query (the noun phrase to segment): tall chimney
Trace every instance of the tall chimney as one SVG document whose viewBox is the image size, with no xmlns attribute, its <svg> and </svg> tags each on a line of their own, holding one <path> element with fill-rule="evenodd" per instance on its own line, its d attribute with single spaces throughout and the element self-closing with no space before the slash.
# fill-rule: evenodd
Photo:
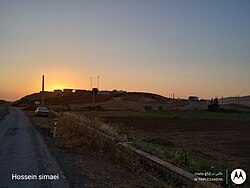
<svg viewBox="0 0 250 188">
<path fill-rule="evenodd" d="M 44 105 L 44 75 L 42 75 L 42 101 L 41 105 Z"/>
</svg>

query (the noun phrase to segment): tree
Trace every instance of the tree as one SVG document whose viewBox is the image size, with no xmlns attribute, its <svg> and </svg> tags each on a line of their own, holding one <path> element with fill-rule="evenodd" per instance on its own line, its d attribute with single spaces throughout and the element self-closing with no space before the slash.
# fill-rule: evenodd
<svg viewBox="0 0 250 188">
<path fill-rule="evenodd" d="M 98 88 L 93 88 L 92 91 L 93 94 L 98 94 Z"/>
</svg>

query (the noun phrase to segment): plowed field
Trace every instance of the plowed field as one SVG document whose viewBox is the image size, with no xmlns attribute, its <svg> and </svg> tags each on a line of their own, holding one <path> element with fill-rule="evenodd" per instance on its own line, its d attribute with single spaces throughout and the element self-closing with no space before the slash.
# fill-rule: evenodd
<svg viewBox="0 0 250 188">
<path fill-rule="evenodd" d="M 129 132 L 133 130 L 143 136 L 157 143 L 172 147 L 180 147 L 201 157 L 210 158 L 220 161 L 227 161 L 234 167 L 240 167 L 250 173 L 249 168 L 250 170 L 250 122 L 226 120 L 194 120 L 172 119 L 151 119 L 129 118 L 121 118 L 107 118 L 109 122 L 115 123 Z"/>
</svg>

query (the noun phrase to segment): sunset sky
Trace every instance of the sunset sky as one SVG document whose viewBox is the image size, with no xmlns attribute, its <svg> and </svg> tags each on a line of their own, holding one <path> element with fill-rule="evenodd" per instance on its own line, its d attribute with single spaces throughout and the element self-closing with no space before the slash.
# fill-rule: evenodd
<svg viewBox="0 0 250 188">
<path fill-rule="evenodd" d="M 45 86 L 46 90 L 69 88 L 75 88 L 90 89 L 90 77 L 93 77 L 93 86 L 96 86 L 97 76 L 100 75 L 100 89 L 110 90 L 119 89 L 130 91 L 141 91 L 157 93 L 168 97 L 174 92 L 176 97 L 186 98 L 190 95 L 196 95 L 203 99 L 219 96 L 250 95 L 250 0 L 244 0 L 158 0 L 0 0 L 0 99 L 15 100 L 21 97 L 41 90 L 41 77 L 43 73 L 46 79 Z"/>
</svg>

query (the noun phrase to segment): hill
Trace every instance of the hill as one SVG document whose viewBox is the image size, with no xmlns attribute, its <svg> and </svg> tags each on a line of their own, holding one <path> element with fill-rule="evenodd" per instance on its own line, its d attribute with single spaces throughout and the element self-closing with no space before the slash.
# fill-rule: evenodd
<svg viewBox="0 0 250 188">
<path fill-rule="evenodd" d="M 250 106 L 250 95 L 246 96 L 239 97 L 239 104 L 243 105 Z M 238 102 L 236 97 L 227 97 L 223 99 L 223 104 L 237 104 L 237 102 Z M 220 104 L 222 101 L 222 99 L 219 99 Z"/>
<path fill-rule="evenodd" d="M 63 93 L 59 94 L 54 92 L 44 92 L 45 105 L 60 105 L 79 104 L 88 104 L 92 103 L 93 99 L 93 94 L 92 96 L 91 92 L 80 93 L 71 92 L 73 93 Z M 19 102 L 25 101 L 29 101 L 27 103 L 31 105 L 34 105 L 36 101 L 39 101 L 41 103 L 42 94 L 41 93 L 36 93 L 28 95 L 27 95 L 19 100 Z M 98 94 L 96 95 L 95 96 L 94 101 L 98 103 L 107 101 L 112 100 L 112 97 L 108 95 Z"/>
<path fill-rule="evenodd" d="M 0 100 L 0 104 L 6 105 L 10 105 L 12 103 L 4 100 Z"/>
<path fill-rule="evenodd" d="M 180 106 L 187 105 L 187 101 L 183 100 L 174 100 L 157 94 L 141 92 L 125 92 L 127 93 L 112 94 L 113 100 L 106 102 L 100 105 L 104 108 L 111 110 L 145 110 L 146 105 L 150 108 L 157 110 L 162 109 L 160 110 L 175 108 Z"/>
<path fill-rule="evenodd" d="M 112 110 L 144 110 L 145 106 L 149 106 L 153 109 L 168 109 L 186 105 L 188 101 L 182 100 L 174 100 L 157 94 L 142 92 L 121 92 L 111 92 L 108 94 L 95 94 L 94 101 L 96 106 L 100 106 L 105 109 Z M 92 104 L 93 100 L 93 96 L 90 91 L 88 91 L 79 94 L 74 92 L 70 93 L 62 93 L 60 94 L 52 92 L 45 92 L 44 95 L 45 101 L 45 105 L 52 106 L 62 106 L 71 105 L 71 109 L 83 109 L 88 107 Z M 23 105 L 23 100 L 29 105 L 34 105 L 36 101 L 41 101 L 41 93 L 34 93 L 21 98 L 17 103 L 19 103 L 19 105 Z"/>
</svg>

